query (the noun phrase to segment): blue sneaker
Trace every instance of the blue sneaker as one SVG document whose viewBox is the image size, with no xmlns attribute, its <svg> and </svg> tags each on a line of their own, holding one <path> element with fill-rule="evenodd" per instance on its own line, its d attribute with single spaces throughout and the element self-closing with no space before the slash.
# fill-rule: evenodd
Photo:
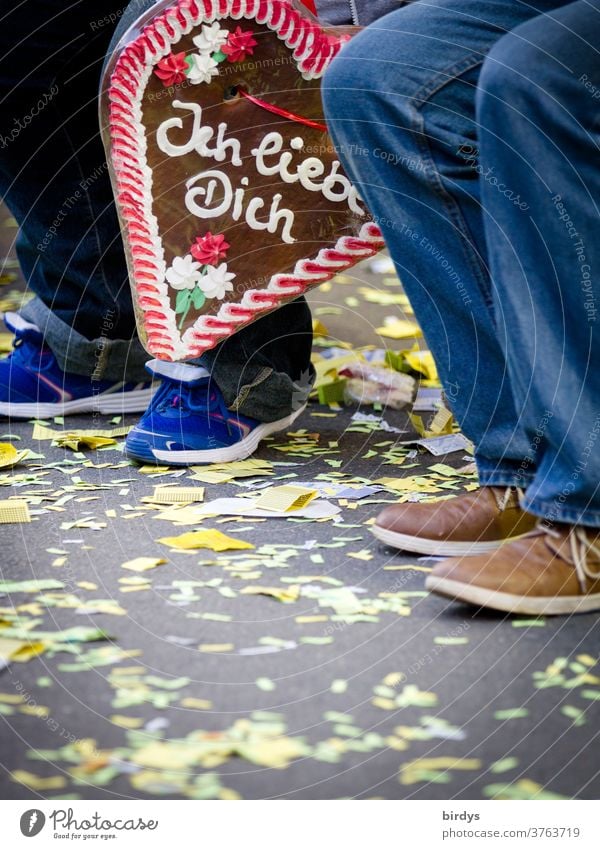
<svg viewBox="0 0 600 849">
<path fill-rule="evenodd" d="M 246 458 L 253 454 L 261 440 L 272 433 L 288 428 L 303 411 L 306 405 L 284 418 L 273 422 L 264 423 L 228 410 L 220 391 L 206 369 L 193 365 L 152 360 L 145 367 L 162 382 L 145 414 L 127 436 L 125 446 L 127 456 L 140 462 L 173 465 L 188 465 L 229 462 Z"/>
<path fill-rule="evenodd" d="M 6 357 L 0 360 L 0 415 L 16 418 L 47 417 L 59 415 L 94 412 L 109 414 L 143 411 L 151 400 L 153 392 L 150 381 L 142 383 L 106 381 L 92 381 L 89 377 L 63 372 L 50 348 L 44 344 L 43 335 L 37 326 L 28 322 L 16 313 L 7 313 L 4 318 L 6 326 L 15 333 L 14 350 Z"/>
</svg>

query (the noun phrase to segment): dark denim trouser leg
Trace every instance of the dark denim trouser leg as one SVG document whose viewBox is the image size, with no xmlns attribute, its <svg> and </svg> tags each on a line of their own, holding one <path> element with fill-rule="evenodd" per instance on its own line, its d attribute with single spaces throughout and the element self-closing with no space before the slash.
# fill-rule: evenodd
<svg viewBox="0 0 600 849">
<path fill-rule="evenodd" d="M 414 3 L 373 23 L 346 46 L 324 77 L 324 96 L 327 118 L 345 166 L 381 226 L 396 266 L 434 355 L 451 405 L 466 434 L 475 442 L 478 460 L 492 460 L 497 470 L 497 483 L 523 484 L 533 471 L 520 468 L 530 442 L 520 426 L 504 354 L 497 337 L 480 198 L 480 180 L 477 168 L 478 125 L 475 110 L 475 92 L 482 63 L 490 49 L 508 31 L 541 12 L 562 5 L 555 1 L 528 3 L 517 0 L 430 0 Z"/>
<path fill-rule="evenodd" d="M 117 14 L 122 6 L 115 0 L 108 0 L 100 6 L 91 2 L 64 3 L 57 0 L 25 0 L 4 13 L 0 30 L 0 191 L 21 227 L 18 252 L 29 286 L 38 297 L 23 312 L 41 327 L 63 368 L 89 374 L 96 362 L 97 346 L 88 342 L 99 337 L 120 341 L 104 345 L 102 377 L 131 380 L 143 378 L 144 353 L 134 334 L 134 320 L 118 227 L 97 120 L 97 85 L 112 27 L 103 16 Z"/>
<path fill-rule="evenodd" d="M 499 41 L 487 58 L 480 77 L 477 110 L 481 131 L 482 194 L 487 214 L 485 221 L 498 325 L 522 427 L 526 433 L 536 473 L 527 490 L 524 506 L 535 514 L 553 521 L 578 522 L 600 528 L 600 61 L 600 0 L 588 0 L 571 4 L 521 26 Z M 512 195 L 517 191 L 524 208 L 516 209 Z M 496 468 L 487 466 L 485 471 L 493 481 Z"/>
</svg>

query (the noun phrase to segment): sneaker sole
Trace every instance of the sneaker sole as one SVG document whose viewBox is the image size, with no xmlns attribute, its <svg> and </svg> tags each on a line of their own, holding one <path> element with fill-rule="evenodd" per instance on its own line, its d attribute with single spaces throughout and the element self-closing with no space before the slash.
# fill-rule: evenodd
<svg viewBox="0 0 600 849">
<path fill-rule="evenodd" d="M 512 537 L 508 540 L 502 540 L 462 542 L 455 542 L 440 540 L 433 540 L 421 537 L 408 535 L 386 529 L 378 525 L 373 525 L 371 529 L 373 534 L 381 541 L 387 545 L 400 550 L 432 556 L 438 556 L 457 557 L 489 553 L 493 552 L 509 541 L 513 541 L 520 538 L 519 536 Z"/>
<path fill-rule="evenodd" d="M 34 417 L 40 418 L 61 415 L 95 412 L 102 414 L 144 412 L 152 399 L 155 389 L 135 390 L 130 392 L 116 393 L 112 395 L 97 395 L 64 402 L 40 402 L 22 403 L 0 402 L 0 415 L 12 418 L 22 418 L 26 419 Z"/>
<path fill-rule="evenodd" d="M 301 409 L 280 420 L 261 424 L 243 439 L 233 445 L 222 448 L 199 451 L 175 451 L 151 449 L 151 453 L 157 461 L 170 465 L 181 465 L 185 466 L 221 462 L 230 462 L 247 458 L 253 454 L 262 440 L 273 433 L 286 429 L 305 411 L 306 404 Z M 126 451 L 126 455 L 134 459 L 139 459 L 146 463 L 148 462 L 147 457 L 138 457 L 134 454 Z"/>
<path fill-rule="evenodd" d="M 535 615 L 562 615 L 592 612 L 600 609 L 600 595 L 552 597 L 522 596 L 491 590 L 473 585 L 429 575 L 424 584 L 429 591 L 449 599 L 468 603 L 481 608 L 491 608 L 502 612 Z"/>
</svg>

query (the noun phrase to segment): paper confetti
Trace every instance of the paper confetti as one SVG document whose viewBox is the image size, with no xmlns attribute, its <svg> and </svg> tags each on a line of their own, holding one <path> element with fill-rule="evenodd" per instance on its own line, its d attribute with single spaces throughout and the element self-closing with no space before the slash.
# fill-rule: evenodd
<svg viewBox="0 0 600 849">
<path fill-rule="evenodd" d="M 242 540 L 230 537 L 217 530 L 199 530 L 190 532 L 177 536 L 160 538 L 158 542 L 180 550 L 191 550 L 205 548 L 218 551 L 253 549 L 256 546 Z"/>
</svg>

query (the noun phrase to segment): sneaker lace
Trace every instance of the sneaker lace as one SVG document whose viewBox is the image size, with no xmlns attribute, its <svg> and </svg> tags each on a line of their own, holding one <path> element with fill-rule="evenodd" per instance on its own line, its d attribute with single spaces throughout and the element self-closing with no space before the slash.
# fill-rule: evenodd
<svg viewBox="0 0 600 849">
<path fill-rule="evenodd" d="M 230 431 L 229 413 L 221 393 L 217 391 L 211 393 L 210 386 L 210 379 L 208 378 L 200 382 L 195 382 L 192 386 L 162 378 L 162 383 L 155 397 L 155 407 L 159 413 L 168 409 L 177 408 L 183 411 L 188 410 L 195 413 L 204 413 L 208 414 L 216 412 L 221 414 L 225 423 Z"/>
</svg>

